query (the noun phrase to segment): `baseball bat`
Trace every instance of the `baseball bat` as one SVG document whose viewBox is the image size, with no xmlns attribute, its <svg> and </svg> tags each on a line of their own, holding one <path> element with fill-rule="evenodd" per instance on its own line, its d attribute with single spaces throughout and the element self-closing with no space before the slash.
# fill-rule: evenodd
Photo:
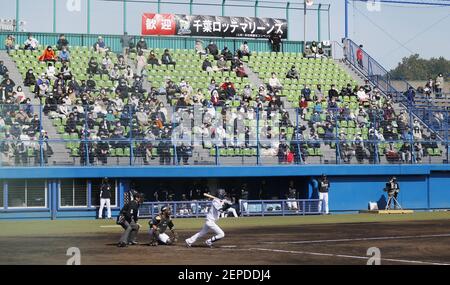
<svg viewBox="0 0 450 285">
<path fill-rule="evenodd" d="M 218 199 L 218 198 L 214 196 L 207 193 L 203 193 L 204 196 L 212 199 Z"/>
</svg>

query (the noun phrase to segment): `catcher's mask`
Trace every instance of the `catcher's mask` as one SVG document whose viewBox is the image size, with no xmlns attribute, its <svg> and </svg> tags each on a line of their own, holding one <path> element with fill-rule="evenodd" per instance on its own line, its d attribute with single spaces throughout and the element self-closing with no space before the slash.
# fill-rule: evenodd
<svg viewBox="0 0 450 285">
<path fill-rule="evenodd" d="M 171 213 L 170 207 L 168 206 L 163 206 L 161 209 L 161 213 L 168 215 L 172 214 Z"/>
<path fill-rule="evenodd" d="M 226 195 L 226 193 L 224 189 L 218 189 L 218 198 L 220 199 L 224 199 Z"/>
<path fill-rule="evenodd" d="M 135 199 L 139 199 L 139 202 L 137 203 L 142 204 L 144 200 L 144 194 L 142 193 L 138 193 L 135 195 Z"/>
</svg>

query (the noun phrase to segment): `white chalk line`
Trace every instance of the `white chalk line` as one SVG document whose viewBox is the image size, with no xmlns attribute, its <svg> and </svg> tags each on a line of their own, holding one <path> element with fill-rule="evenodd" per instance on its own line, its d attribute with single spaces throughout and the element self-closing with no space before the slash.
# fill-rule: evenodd
<svg viewBox="0 0 450 285">
<path fill-rule="evenodd" d="M 100 226 L 100 228 L 119 228 L 122 226 L 118 225 L 102 225 L 104 226 Z"/>
<path fill-rule="evenodd" d="M 346 258 L 357 259 L 367 260 L 371 257 L 336 254 L 325 253 L 311 252 L 303 251 L 281 250 L 277 249 L 255 248 L 251 248 L 248 250 L 266 251 L 282 253 L 298 254 L 309 255 L 319 256 L 334 257 Z M 383 258 L 379 259 L 382 261 L 387 261 L 403 263 L 419 264 L 428 265 L 450 265 L 450 263 L 446 263 L 432 262 L 412 260 L 385 258 Z"/>
<path fill-rule="evenodd" d="M 437 237 L 450 237 L 450 233 L 446 234 L 441 234 L 425 235 L 403 236 L 393 236 L 377 237 L 355 238 L 336 239 L 320 240 L 314 240 L 292 241 L 288 241 L 268 242 L 264 242 L 262 243 L 269 244 L 303 244 L 324 243 L 345 242 L 360 241 L 381 240 L 404 239 L 430 238 Z"/>
</svg>

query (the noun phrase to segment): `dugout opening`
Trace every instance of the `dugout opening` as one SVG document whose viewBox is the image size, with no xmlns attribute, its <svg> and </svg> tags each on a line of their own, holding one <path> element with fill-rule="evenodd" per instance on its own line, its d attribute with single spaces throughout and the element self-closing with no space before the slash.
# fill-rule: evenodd
<svg viewBox="0 0 450 285">
<path fill-rule="evenodd" d="M 199 189 L 201 193 L 209 191 L 212 195 L 220 188 L 225 189 L 227 193 L 234 197 L 238 198 L 244 185 L 248 188 L 248 200 L 280 199 L 285 199 L 288 192 L 290 180 L 292 181 L 297 191 L 297 199 L 306 199 L 313 198 L 310 183 L 311 177 L 296 177 L 287 176 L 283 177 L 242 177 L 236 178 L 232 177 L 222 178 L 141 178 L 130 179 L 125 186 L 125 192 L 132 188 L 145 194 L 145 201 L 179 201 L 183 199 L 183 193 L 187 200 L 194 200 Z"/>
</svg>

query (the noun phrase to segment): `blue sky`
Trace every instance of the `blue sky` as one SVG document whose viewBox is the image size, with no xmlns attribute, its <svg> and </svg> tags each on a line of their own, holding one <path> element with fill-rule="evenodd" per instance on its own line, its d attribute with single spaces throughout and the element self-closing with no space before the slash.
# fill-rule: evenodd
<svg viewBox="0 0 450 285">
<path fill-rule="evenodd" d="M 418 53 L 425 58 L 444 56 L 450 60 L 450 39 L 449 35 L 450 21 L 450 7 L 407 6 L 396 4 L 380 4 L 380 11 L 370 11 L 365 3 L 350 1 L 349 18 L 350 36 L 355 42 L 363 44 L 368 52 L 388 69 L 396 66 L 401 59 L 413 53 Z M 119 2 L 107 2 L 100 0 L 91 0 L 91 33 L 108 34 L 120 34 L 123 30 L 123 4 Z M 56 0 L 57 15 L 56 20 L 56 32 L 75 33 L 85 33 L 87 29 L 87 0 Z M 27 22 L 26 27 L 27 31 L 40 32 L 51 32 L 53 28 L 53 20 L 52 16 L 53 0 L 20 0 L 20 18 Z M 332 29 L 328 32 L 327 13 L 321 12 L 321 27 L 322 39 L 326 39 L 330 32 L 332 40 L 340 41 L 344 34 L 344 0 L 315 0 L 314 3 L 331 4 L 330 15 Z M 141 0 L 132 0 L 135 2 L 127 4 L 127 29 L 130 34 L 140 34 L 141 14 L 145 12 L 156 12 L 158 5 Z M 289 14 L 290 39 L 295 40 L 303 40 L 303 12 L 298 10 L 291 10 Z M 281 9 L 258 8 L 258 17 L 286 18 L 286 14 L 284 9 L 286 0 L 272 0 L 281 4 L 273 4 Z M 307 18 L 307 40 L 317 40 L 317 12 L 309 12 Z M 15 18 L 15 0 L 0 0 L 0 18 Z M 221 11 L 220 5 L 214 6 L 206 6 L 194 5 L 192 14 L 220 15 Z M 225 16 L 254 16 L 254 8 L 246 8 L 226 7 Z M 189 13 L 188 6 L 175 4 L 163 4 L 161 6 L 161 13 Z M 66 8 L 67 2 L 80 1 L 80 11 L 70 11 Z M 194 0 L 194 3 L 220 3 L 220 0 Z M 251 3 L 245 0 L 226 0 L 229 4 Z M 301 7 L 302 0 L 290 0 L 292 7 Z M 186 3 L 188 0 L 170 0 L 170 2 Z"/>
</svg>

